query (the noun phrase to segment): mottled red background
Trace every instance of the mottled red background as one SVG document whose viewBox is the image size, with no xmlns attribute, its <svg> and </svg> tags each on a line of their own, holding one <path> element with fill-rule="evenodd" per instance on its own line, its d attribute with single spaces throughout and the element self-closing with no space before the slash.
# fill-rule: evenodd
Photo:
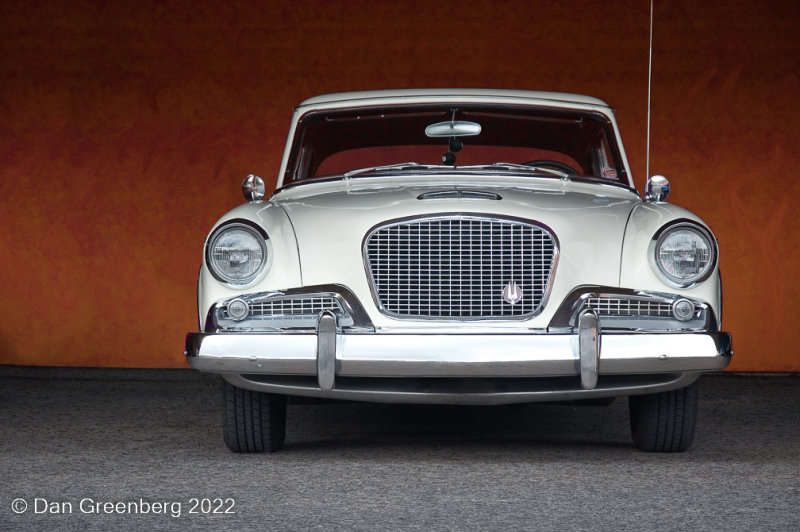
<svg viewBox="0 0 800 532">
<path fill-rule="evenodd" d="M 649 2 L 555 1 L 551 2 L 377 1 L 206 2 L 186 1 L 97 2 L 92 1 L 0 2 L 0 364 L 148 367 L 183 367 L 183 337 L 196 328 L 195 285 L 204 235 L 221 214 L 242 201 L 239 186 L 244 175 L 255 171 L 272 182 L 277 172 L 292 108 L 304 98 L 327 92 L 362 89 L 453 86 L 553 90 L 583 93 L 603 98 L 615 106 L 638 187 L 644 183 Z M 725 287 L 725 328 L 735 333 L 734 371 L 800 371 L 794 301 L 800 301 L 800 231 L 795 213 L 800 196 L 800 82 L 800 4 L 795 0 L 709 2 L 657 0 L 654 47 L 651 173 L 665 173 L 673 183 L 673 201 L 702 215 L 720 239 Z"/>
</svg>

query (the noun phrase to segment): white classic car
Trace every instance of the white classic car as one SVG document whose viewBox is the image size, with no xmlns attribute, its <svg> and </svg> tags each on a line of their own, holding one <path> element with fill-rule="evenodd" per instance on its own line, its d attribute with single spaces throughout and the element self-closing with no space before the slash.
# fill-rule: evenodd
<svg viewBox="0 0 800 532">
<path fill-rule="evenodd" d="M 186 353 L 190 366 L 224 377 L 224 441 L 233 452 L 274 452 L 284 444 L 287 396 L 401 403 L 482 404 L 596 400 L 629 396 L 633 443 L 645 451 L 685 451 L 694 441 L 698 395 L 696 381 L 702 372 L 726 367 L 732 355 L 731 334 L 721 331 L 721 294 L 717 241 L 706 224 L 688 210 L 666 203 L 670 183 L 660 175 L 649 178 L 642 201 L 635 189 L 613 111 L 602 100 L 574 94 L 500 90 L 437 90 L 347 92 L 307 99 L 294 112 L 275 192 L 267 199 L 262 178 L 249 175 L 242 186 L 247 202 L 224 215 L 208 234 L 198 287 L 200 331 L 187 334 Z"/>
</svg>

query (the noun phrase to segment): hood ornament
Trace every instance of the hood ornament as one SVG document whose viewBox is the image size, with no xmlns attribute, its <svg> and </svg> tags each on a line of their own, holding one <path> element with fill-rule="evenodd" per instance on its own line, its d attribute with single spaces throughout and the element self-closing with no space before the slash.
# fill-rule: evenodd
<svg viewBox="0 0 800 532">
<path fill-rule="evenodd" d="M 522 300 L 523 294 L 522 290 L 516 283 L 512 281 L 507 284 L 504 288 L 502 292 L 503 299 L 509 304 L 514 305 Z"/>
</svg>

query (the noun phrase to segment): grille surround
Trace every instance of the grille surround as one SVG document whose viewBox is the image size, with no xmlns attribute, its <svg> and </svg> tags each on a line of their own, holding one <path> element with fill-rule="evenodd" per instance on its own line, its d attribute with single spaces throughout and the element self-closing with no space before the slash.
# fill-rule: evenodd
<svg viewBox="0 0 800 532">
<path fill-rule="evenodd" d="M 383 222 L 370 229 L 364 238 L 362 246 L 363 260 L 374 302 L 383 314 L 396 319 L 454 322 L 485 320 L 523 321 L 542 313 L 549 297 L 559 254 L 559 242 L 553 231 L 542 223 L 526 219 L 484 214 L 456 213 L 448 214 L 415 216 Z M 502 299 L 503 288 L 513 281 L 523 290 L 523 300 L 513 306 Z M 518 246 L 501 255 L 492 254 L 498 247 L 505 252 L 503 237 L 510 237 L 510 243 Z M 406 238 L 402 252 L 399 239 L 392 240 L 391 230 Z M 495 269 L 499 261 L 502 270 L 507 266 L 514 270 L 513 274 Z M 514 240 L 516 237 L 533 237 L 530 241 Z M 403 286 L 396 283 L 397 279 L 408 282 Z M 410 281 L 412 276 L 416 277 L 417 285 Z M 454 243 L 456 254 L 453 260 Z"/>
</svg>

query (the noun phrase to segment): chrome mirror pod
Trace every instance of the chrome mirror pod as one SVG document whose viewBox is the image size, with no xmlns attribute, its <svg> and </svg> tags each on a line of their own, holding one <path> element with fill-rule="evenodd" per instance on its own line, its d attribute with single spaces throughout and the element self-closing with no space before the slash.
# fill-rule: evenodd
<svg viewBox="0 0 800 532">
<path fill-rule="evenodd" d="M 670 182 L 664 175 L 653 175 L 647 179 L 644 191 L 644 199 L 648 202 L 666 202 L 670 193 Z"/>
<path fill-rule="evenodd" d="M 246 177 L 242 183 L 242 192 L 245 198 L 249 202 L 253 202 L 262 200 L 266 193 L 266 188 L 265 183 L 262 178 L 253 174 L 251 174 Z"/>
</svg>

